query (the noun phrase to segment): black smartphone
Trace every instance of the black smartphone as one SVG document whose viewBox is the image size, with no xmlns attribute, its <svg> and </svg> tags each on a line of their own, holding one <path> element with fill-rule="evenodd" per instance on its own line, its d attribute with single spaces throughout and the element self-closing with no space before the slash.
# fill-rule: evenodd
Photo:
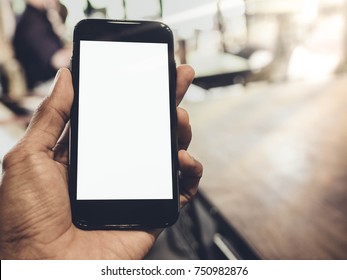
<svg viewBox="0 0 347 280">
<path fill-rule="evenodd" d="M 73 52 L 71 67 L 75 95 L 71 114 L 69 185 L 73 223 L 78 227 L 84 229 L 152 228 L 169 226 L 176 221 L 179 211 L 178 169 L 176 126 L 177 118 L 175 101 L 176 69 L 174 58 L 174 47 L 172 31 L 164 23 L 149 21 L 128 21 L 87 19 L 78 23 L 74 29 Z"/>
</svg>

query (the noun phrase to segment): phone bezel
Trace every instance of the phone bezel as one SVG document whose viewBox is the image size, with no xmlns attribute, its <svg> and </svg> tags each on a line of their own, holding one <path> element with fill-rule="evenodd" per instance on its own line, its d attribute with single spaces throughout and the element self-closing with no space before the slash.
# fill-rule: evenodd
<svg viewBox="0 0 347 280">
<path fill-rule="evenodd" d="M 105 20 L 91 19 L 79 21 L 74 30 L 73 49 L 73 55 L 71 63 L 74 92 L 74 100 L 71 112 L 71 118 L 69 162 L 69 188 L 73 223 L 78 227 L 84 229 L 108 229 L 131 228 L 146 228 L 165 227 L 173 224 L 178 219 L 179 208 L 178 169 L 177 140 L 176 131 L 177 123 L 176 100 L 176 68 L 174 58 L 174 49 L 173 34 L 169 27 L 160 22 L 146 21 Z M 157 200 L 77 200 L 77 171 L 78 131 L 79 81 L 80 40 L 103 41 L 110 41 L 150 43 L 166 43 L 168 46 L 168 55 L 170 103 L 170 119 L 172 171 L 173 199 Z"/>
</svg>

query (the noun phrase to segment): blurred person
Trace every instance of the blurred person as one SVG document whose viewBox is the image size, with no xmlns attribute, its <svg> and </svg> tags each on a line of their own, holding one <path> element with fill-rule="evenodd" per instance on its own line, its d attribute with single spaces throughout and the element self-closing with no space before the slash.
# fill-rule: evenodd
<svg viewBox="0 0 347 280">
<path fill-rule="evenodd" d="M 12 10 L 11 5 L 9 0 L 0 0 L 0 67 L 0 73 L 2 90 L 11 100 L 16 101 L 20 99 L 26 92 L 26 88 L 24 76 L 21 67 L 18 63 L 14 56 L 14 52 L 11 43 L 12 39 L 15 29 L 15 16 Z"/>
<path fill-rule="evenodd" d="M 67 44 L 64 35 L 65 30 L 63 22 L 66 15 L 66 8 L 57 0 L 27 0 L 25 11 L 20 17 L 17 25 L 13 41 L 13 45 L 15 50 L 16 56 L 24 68 L 26 75 L 28 87 L 31 89 L 41 83 L 54 78 L 56 71 L 60 68 L 69 66 L 72 50 L 71 45 Z"/>
<path fill-rule="evenodd" d="M 69 129 L 68 122 L 74 95 L 70 70 L 63 69 L 58 72 L 51 93 L 43 102 L 34 115 L 25 135 L 13 149 L 6 155 L 3 161 L 3 176 L 0 185 L 0 259 L 141 259 L 148 253 L 162 229 L 144 230 L 102 230 L 86 231 L 79 229 L 72 224 L 71 211 L 68 190 L 68 163 Z M 182 108 L 177 108 L 178 137 L 179 149 L 178 153 L 180 176 L 179 182 L 180 190 L 180 203 L 181 207 L 187 204 L 196 193 L 202 173 L 202 165 L 186 151 L 190 143 L 192 135 L 188 114 Z M 194 70 L 188 66 L 178 66 L 177 71 L 176 105 L 180 103 L 194 77 Z M 100 163 L 90 162 L 90 164 L 98 165 Z M 91 152 L 95 151 L 95 147 L 91 147 Z"/>
</svg>

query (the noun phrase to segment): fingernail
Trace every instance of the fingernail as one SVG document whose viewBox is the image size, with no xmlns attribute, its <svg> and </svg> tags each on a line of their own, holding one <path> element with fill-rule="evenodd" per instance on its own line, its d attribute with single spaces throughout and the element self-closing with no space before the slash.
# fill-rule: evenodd
<svg viewBox="0 0 347 280">
<path fill-rule="evenodd" d="M 61 69 L 60 68 L 57 72 L 53 82 L 50 88 L 49 92 L 50 94 L 48 95 L 51 95 L 56 84 L 58 79 L 59 79 L 60 73 L 61 73 Z"/>
<path fill-rule="evenodd" d="M 59 69 L 56 74 L 53 84 L 55 84 L 59 77 L 61 72 L 61 69 Z"/>
</svg>

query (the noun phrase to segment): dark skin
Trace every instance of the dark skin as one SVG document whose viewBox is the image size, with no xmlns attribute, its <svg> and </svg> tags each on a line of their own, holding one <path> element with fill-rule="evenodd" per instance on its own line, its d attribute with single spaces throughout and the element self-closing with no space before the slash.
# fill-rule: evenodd
<svg viewBox="0 0 347 280">
<path fill-rule="evenodd" d="M 153 245 L 161 229 L 145 231 L 138 230 L 128 231 L 84 231 L 77 228 L 72 224 L 69 200 L 67 167 L 68 161 L 68 123 L 73 97 L 73 91 L 70 71 L 62 68 L 57 75 L 50 96 L 44 100 L 34 115 L 24 137 L 20 141 L 3 159 L 3 175 L 0 187 L 0 259 L 141 259 L 146 255 Z M 188 115 L 183 109 L 177 107 L 178 123 L 179 161 L 181 177 L 180 182 L 180 202 L 182 208 L 196 194 L 199 181 L 202 174 L 202 165 L 186 152 L 192 136 Z M 179 66 L 177 70 L 177 82 L 176 103 L 179 104 L 194 77 L 194 70 L 188 66 Z"/>
</svg>

